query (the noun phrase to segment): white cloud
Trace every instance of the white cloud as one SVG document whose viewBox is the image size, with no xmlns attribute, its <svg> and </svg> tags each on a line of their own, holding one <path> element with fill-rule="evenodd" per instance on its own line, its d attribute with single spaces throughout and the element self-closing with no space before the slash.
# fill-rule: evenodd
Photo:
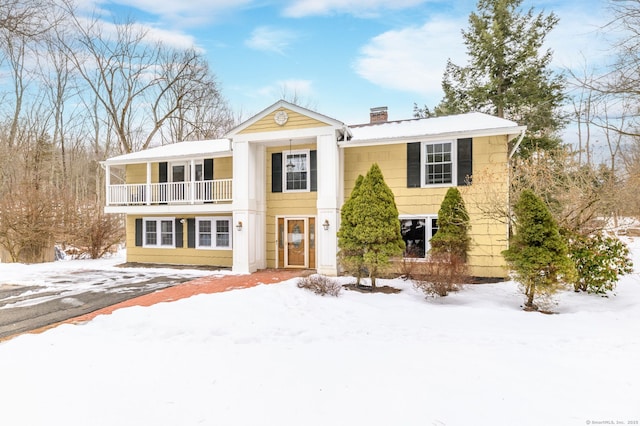
<svg viewBox="0 0 640 426">
<path fill-rule="evenodd" d="M 400 9 L 416 6 L 426 2 L 426 0 L 358 0 L 345 1 L 343 0 L 293 0 L 284 10 L 285 16 L 294 17 L 301 17 L 315 15 L 325 15 L 333 13 L 346 13 L 358 16 L 366 16 L 377 15 L 381 10 Z"/>
<path fill-rule="evenodd" d="M 186 34 L 180 31 L 176 30 L 163 29 L 151 24 L 136 22 L 132 22 L 134 33 L 146 33 L 146 40 L 150 42 L 162 42 L 169 46 L 181 49 L 192 48 L 197 48 L 195 39 L 192 35 Z M 99 22 L 99 28 L 95 31 L 99 31 L 102 36 L 113 39 L 117 38 L 118 28 L 118 24 L 104 20 Z M 87 28 L 91 27 L 93 23 L 91 19 L 87 18 L 79 18 L 79 21 Z"/>
<path fill-rule="evenodd" d="M 245 40 L 245 45 L 253 49 L 263 51 L 277 53 L 283 55 L 288 47 L 296 38 L 296 34 L 290 31 L 266 26 L 262 26 L 254 29 L 249 39 Z"/>
<path fill-rule="evenodd" d="M 377 36 L 361 49 L 359 57 L 355 60 L 353 67 L 357 74 L 371 82 L 382 87 L 416 93 L 429 98 L 434 102 L 439 101 L 441 96 L 441 82 L 447 59 L 451 58 L 455 64 L 464 64 L 465 52 L 460 31 L 465 25 L 465 18 L 434 18 L 420 27 L 411 27 L 400 30 L 389 31 Z"/>
<path fill-rule="evenodd" d="M 126 6 L 136 8 L 161 17 L 163 21 L 168 22 L 183 27 L 190 25 L 196 25 L 219 20 L 221 15 L 231 11 L 236 10 L 253 2 L 253 0 L 190 0 L 186 1 L 164 0 L 112 0 L 116 3 Z"/>
</svg>

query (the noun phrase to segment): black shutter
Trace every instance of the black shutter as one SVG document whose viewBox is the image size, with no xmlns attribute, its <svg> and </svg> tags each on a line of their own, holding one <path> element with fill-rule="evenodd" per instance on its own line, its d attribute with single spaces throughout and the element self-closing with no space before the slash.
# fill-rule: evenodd
<svg viewBox="0 0 640 426">
<path fill-rule="evenodd" d="M 204 162 L 204 177 L 203 175 L 204 180 L 213 180 L 214 173 L 213 169 L 214 165 L 214 160 L 212 159 L 205 159 Z"/>
<path fill-rule="evenodd" d="M 417 188 L 421 187 L 421 142 L 417 142 L 413 143 L 407 143 L 407 188 Z"/>
<path fill-rule="evenodd" d="M 168 182 L 168 163 L 166 162 L 160 162 L 159 165 L 159 180 L 158 178 L 159 183 L 164 183 Z"/>
<path fill-rule="evenodd" d="M 175 247 L 178 248 L 182 248 L 183 246 L 183 226 L 182 219 L 175 219 Z"/>
<path fill-rule="evenodd" d="M 188 245 L 187 243 L 188 248 L 195 248 L 196 246 L 196 235 L 195 222 L 196 222 L 194 218 L 189 218 L 191 219 L 187 219 L 187 235 L 188 233 L 187 241 Z"/>
<path fill-rule="evenodd" d="M 315 192 L 317 191 L 317 152 L 316 150 L 312 150 L 311 152 L 310 150 L 310 191 Z"/>
<path fill-rule="evenodd" d="M 135 247 L 139 247 L 143 246 L 143 219 L 139 218 L 138 218 L 136 219 L 135 220 Z"/>
<path fill-rule="evenodd" d="M 471 185 L 473 172 L 472 161 L 472 138 L 466 138 L 462 139 L 458 139 L 457 144 L 457 186 L 464 186 Z"/>
<path fill-rule="evenodd" d="M 282 192 L 282 153 L 272 153 L 272 192 Z"/>
</svg>

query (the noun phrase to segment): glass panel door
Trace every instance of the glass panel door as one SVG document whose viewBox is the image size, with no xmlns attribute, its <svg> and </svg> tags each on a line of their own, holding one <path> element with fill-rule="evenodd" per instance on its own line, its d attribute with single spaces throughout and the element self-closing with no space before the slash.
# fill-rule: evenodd
<svg viewBox="0 0 640 426">
<path fill-rule="evenodd" d="M 286 219 L 287 226 L 286 263 L 286 267 L 307 267 L 307 244 L 306 219 Z"/>
</svg>

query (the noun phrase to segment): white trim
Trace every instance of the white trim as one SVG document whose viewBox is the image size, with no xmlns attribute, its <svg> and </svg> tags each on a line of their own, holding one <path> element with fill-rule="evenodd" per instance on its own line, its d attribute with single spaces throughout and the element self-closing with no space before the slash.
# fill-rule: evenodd
<svg viewBox="0 0 640 426">
<path fill-rule="evenodd" d="M 425 248 L 425 258 L 412 258 L 418 260 L 422 260 L 427 258 L 430 247 L 430 241 L 433 236 L 432 231 L 433 229 L 431 223 L 433 219 L 437 219 L 438 215 L 437 214 L 429 214 L 407 215 L 400 215 L 399 218 L 400 221 L 407 220 L 425 220 L 425 240 L 424 244 Z M 403 259 L 413 259 L 409 257 L 404 257 L 403 253 Z"/>
<path fill-rule="evenodd" d="M 143 227 L 142 231 L 143 243 L 142 248 L 148 248 L 175 249 L 175 244 L 176 234 L 175 217 L 143 217 Z M 161 245 L 162 237 L 162 221 L 170 222 L 172 230 L 171 231 L 172 241 L 171 245 Z M 147 222 L 156 222 L 156 244 L 147 244 Z"/>
<path fill-rule="evenodd" d="M 310 148 L 305 150 L 291 150 L 283 151 L 282 162 L 282 171 L 283 169 L 282 178 L 282 193 L 299 193 L 310 192 L 311 174 L 310 165 Z M 286 166 L 288 163 L 287 156 L 292 155 L 296 155 L 299 154 L 304 154 L 306 157 L 306 163 L 305 167 L 306 177 L 306 189 L 293 189 L 291 190 L 287 189 L 287 177 L 288 171 L 286 170 Z"/>
<path fill-rule="evenodd" d="M 228 157 L 233 156 L 231 139 L 218 139 L 216 140 L 208 140 L 184 142 L 179 142 L 162 146 L 150 148 L 145 150 L 113 157 L 101 162 L 100 164 L 115 166 L 123 166 L 129 164 L 138 164 L 146 162 L 183 161 L 188 161 L 192 159 Z"/>
<path fill-rule="evenodd" d="M 352 148 L 383 145 L 398 144 L 403 144 L 415 142 L 428 142 L 446 139 L 453 139 L 474 138 L 492 136 L 507 136 L 509 140 L 519 136 L 522 132 L 526 130 L 526 126 L 514 126 L 516 127 L 504 128 L 483 129 L 475 130 L 446 132 L 435 134 L 410 135 L 375 139 L 359 139 L 361 140 L 352 139 L 348 141 L 339 141 L 337 145 L 341 148 Z"/>
<path fill-rule="evenodd" d="M 458 185 L 457 178 L 458 161 L 457 154 L 457 140 L 443 140 L 424 142 L 421 143 L 421 188 L 453 187 Z M 451 163 L 452 167 L 451 174 L 451 182 L 447 183 L 442 183 L 426 184 L 426 178 L 427 152 L 426 145 L 446 144 L 444 143 L 451 143 Z"/>
<path fill-rule="evenodd" d="M 233 250 L 233 224 L 232 217 L 228 216 L 207 216 L 205 217 L 195 217 L 195 241 L 196 249 L 205 250 Z M 216 226 L 218 221 L 224 221 L 228 222 L 229 228 L 229 246 L 217 246 L 217 228 Z M 199 224 L 203 221 L 211 221 L 211 246 L 200 246 L 200 229 Z"/>
<path fill-rule="evenodd" d="M 310 256 L 310 219 L 314 219 L 314 243 L 316 270 L 318 267 L 318 241 L 319 237 L 318 233 L 319 225 L 317 215 L 276 215 L 274 224 L 275 234 L 275 268 L 280 269 L 279 264 L 281 259 L 279 255 L 280 247 L 278 223 L 280 219 L 282 219 L 284 228 L 283 253 L 283 269 L 300 268 L 309 268 Z M 305 264 L 304 266 L 288 264 L 288 227 L 287 222 L 290 220 L 304 220 L 305 252 Z"/>
<path fill-rule="evenodd" d="M 189 175 L 190 175 L 189 171 L 190 167 L 189 166 L 189 162 L 185 161 L 172 161 L 168 163 L 168 167 L 169 171 L 168 176 L 168 182 L 176 182 L 174 176 L 174 167 L 184 167 L 183 176 L 183 180 L 177 181 L 178 182 L 186 182 L 190 181 Z"/>
<path fill-rule="evenodd" d="M 225 137 L 231 137 L 236 138 L 240 132 L 257 122 L 264 117 L 274 112 L 283 108 L 314 119 L 334 128 L 342 128 L 345 124 L 340 121 L 319 113 L 299 106 L 283 100 L 280 100 L 259 112 L 234 128 L 227 133 Z"/>
</svg>

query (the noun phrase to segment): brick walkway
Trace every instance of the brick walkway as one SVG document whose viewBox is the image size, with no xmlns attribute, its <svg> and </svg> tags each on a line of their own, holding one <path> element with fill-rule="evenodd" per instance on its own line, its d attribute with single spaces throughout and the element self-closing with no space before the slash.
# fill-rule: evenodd
<svg viewBox="0 0 640 426">
<path fill-rule="evenodd" d="M 203 277 L 141 296 L 77 317 L 43 328 L 31 331 L 31 333 L 39 333 L 62 324 L 73 324 L 87 322 L 100 315 L 110 314 L 118 309 L 134 306 L 150 306 L 158 303 L 175 301 L 200 294 L 208 294 L 253 287 L 260 284 L 273 284 L 304 275 L 309 271 L 295 270 L 282 270 L 266 269 L 247 275 L 230 275 Z"/>
</svg>

